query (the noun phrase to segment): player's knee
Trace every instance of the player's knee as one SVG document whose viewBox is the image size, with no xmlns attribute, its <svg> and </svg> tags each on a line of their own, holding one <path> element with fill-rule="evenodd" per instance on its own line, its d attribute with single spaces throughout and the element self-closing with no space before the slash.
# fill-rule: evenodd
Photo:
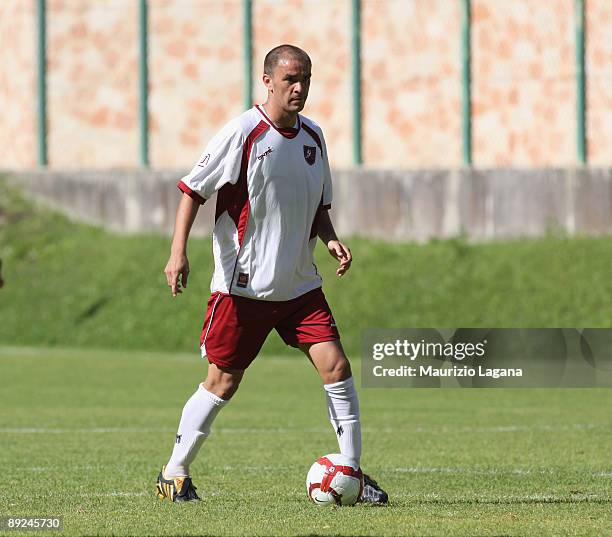
<svg viewBox="0 0 612 537">
<path fill-rule="evenodd" d="M 238 384 L 234 384 L 236 385 L 221 387 L 217 396 L 226 401 L 230 400 L 236 392 L 238 388 Z"/>
<path fill-rule="evenodd" d="M 209 374 L 203 384 L 204 388 L 218 397 L 225 400 L 229 400 L 236 392 L 240 384 L 242 378 L 242 374 L 231 374 L 223 373 L 219 374 L 219 371 L 213 371 L 209 370 Z"/>
<path fill-rule="evenodd" d="M 341 357 L 334 361 L 330 366 L 323 376 L 323 383 L 328 384 L 338 382 L 348 379 L 352 374 L 349 361 L 346 357 Z"/>
<path fill-rule="evenodd" d="M 203 384 L 204 388 L 218 397 L 222 399 L 227 400 L 231 399 L 236 392 L 239 386 L 240 381 L 232 380 L 211 380 L 207 378 Z"/>
</svg>

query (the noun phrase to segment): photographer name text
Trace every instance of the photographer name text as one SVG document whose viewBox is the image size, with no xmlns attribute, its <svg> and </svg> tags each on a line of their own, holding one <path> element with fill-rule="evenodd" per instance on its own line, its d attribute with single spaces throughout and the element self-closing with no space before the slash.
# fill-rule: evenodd
<svg viewBox="0 0 612 537">
<path fill-rule="evenodd" d="M 476 343 L 452 343 L 428 342 L 424 340 L 417 342 L 397 339 L 395 342 L 377 343 L 372 344 L 372 359 L 379 362 L 387 358 L 403 358 L 413 362 L 419 358 L 426 358 L 444 360 L 445 365 L 440 367 L 431 364 L 423 365 L 414 364 L 390 367 L 386 367 L 379 363 L 373 366 L 372 373 L 375 377 L 484 377 L 496 379 L 504 377 L 523 377 L 523 368 L 495 368 L 479 365 L 455 364 L 451 366 L 447 360 L 452 360 L 460 362 L 465 359 L 484 359 L 485 355 L 487 340 Z"/>
</svg>

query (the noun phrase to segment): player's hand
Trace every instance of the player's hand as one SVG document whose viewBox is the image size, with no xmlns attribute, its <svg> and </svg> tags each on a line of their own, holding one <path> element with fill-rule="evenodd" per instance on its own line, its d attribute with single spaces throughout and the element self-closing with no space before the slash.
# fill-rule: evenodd
<svg viewBox="0 0 612 537">
<path fill-rule="evenodd" d="M 186 288 L 189 271 L 189 264 L 188 259 L 185 253 L 176 254 L 172 253 L 168 261 L 164 271 L 167 279 L 167 285 L 171 288 L 172 296 L 175 297 L 182 292 L 181 287 Z M 180 277 L 180 284 L 179 281 L 179 275 Z"/>
<path fill-rule="evenodd" d="M 336 272 L 339 277 L 343 276 L 349 269 L 351 265 L 352 261 L 352 255 L 350 249 L 344 244 L 337 240 L 330 240 L 327 245 L 329 251 L 332 256 L 339 261 L 340 265 Z"/>
</svg>

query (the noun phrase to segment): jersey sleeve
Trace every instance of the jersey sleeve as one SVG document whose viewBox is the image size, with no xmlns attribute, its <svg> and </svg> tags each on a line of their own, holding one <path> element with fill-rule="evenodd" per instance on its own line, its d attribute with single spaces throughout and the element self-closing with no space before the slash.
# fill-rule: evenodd
<svg viewBox="0 0 612 537">
<path fill-rule="evenodd" d="M 238 180 L 241 164 L 243 140 L 241 130 L 233 123 L 229 123 L 212 138 L 204 150 L 200 158 L 188 175 L 180 179 L 177 185 L 179 189 L 197 201 L 202 204 L 224 185 L 229 183 L 233 184 Z"/>
<path fill-rule="evenodd" d="M 323 200 L 322 204 L 324 209 L 329 210 L 331 207 L 333 197 L 332 184 L 331 172 L 329 162 L 327 149 L 325 140 L 321 131 L 322 152 L 323 164 Z"/>
</svg>

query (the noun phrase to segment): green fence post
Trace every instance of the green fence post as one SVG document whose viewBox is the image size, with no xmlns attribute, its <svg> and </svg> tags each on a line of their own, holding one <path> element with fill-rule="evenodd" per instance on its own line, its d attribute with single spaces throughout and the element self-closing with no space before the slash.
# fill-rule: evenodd
<svg viewBox="0 0 612 537">
<path fill-rule="evenodd" d="M 361 88 L 361 0 L 352 0 L 351 23 L 352 49 L 352 93 L 353 153 L 353 159 L 355 165 L 362 165 L 362 111 Z"/>
<path fill-rule="evenodd" d="M 462 43 L 462 55 L 461 59 L 462 69 L 462 144 L 463 164 L 467 166 L 472 165 L 472 118 L 471 95 L 471 0 L 460 0 L 462 11 L 461 15 L 462 21 L 461 27 Z"/>
<path fill-rule="evenodd" d="M 585 7 L 584 0 L 574 0 L 575 23 L 576 85 L 576 96 L 577 144 L 577 157 L 580 164 L 587 164 L 586 118 L 586 93 L 585 88 L 586 84 L 585 65 L 585 38 L 584 11 Z"/>
<path fill-rule="evenodd" d="M 47 166 L 48 162 L 47 137 L 47 110 L 46 73 L 47 69 L 46 50 L 46 0 L 37 0 L 37 28 L 38 32 L 37 41 L 37 91 L 38 109 L 37 113 L 38 141 L 38 156 L 37 160 L 39 166 Z"/>
<path fill-rule="evenodd" d="M 148 167 L 150 163 L 149 158 L 149 128 L 148 105 L 148 95 L 149 91 L 148 84 L 148 11 L 147 0 L 140 0 L 139 3 L 139 114 L 140 136 L 140 162 L 141 166 Z"/>
<path fill-rule="evenodd" d="M 244 74 L 244 87 L 243 91 L 244 99 L 244 109 L 250 109 L 253 105 L 253 98 L 252 94 L 253 86 L 253 51 L 252 28 L 252 0 L 243 0 L 243 52 Z"/>
</svg>

